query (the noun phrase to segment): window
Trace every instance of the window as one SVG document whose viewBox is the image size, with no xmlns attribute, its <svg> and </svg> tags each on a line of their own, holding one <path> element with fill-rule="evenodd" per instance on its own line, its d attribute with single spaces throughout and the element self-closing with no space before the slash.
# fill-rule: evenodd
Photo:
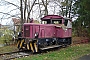
<svg viewBox="0 0 90 60">
<path fill-rule="evenodd" d="M 67 26 L 68 20 L 66 18 L 64 21 L 64 25 Z"/>
<path fill-rule="evenodd" d="M 42 24 L 62 24 L 62 19 L 55 19 L 49 20 L 50 19 L 42 21 Z"/>
<path fill-rule="evenodd" d="M 47 24 L 47 21 L 42 21 L 42 24 Z"/>
<path fill-rule="evenodd" d="M 62 24 L 62 20 L 52 20 L 52 24 Z"/>
<path fill-rule="evenodd" d="M 46 20 L 42 21 L 42 24 L 50 24 L 51 23 L 50 20 Z"/>
</svg>

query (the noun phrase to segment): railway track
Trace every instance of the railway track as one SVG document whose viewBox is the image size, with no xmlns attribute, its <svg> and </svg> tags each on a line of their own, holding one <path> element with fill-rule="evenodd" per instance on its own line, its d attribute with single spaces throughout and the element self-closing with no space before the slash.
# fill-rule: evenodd
<svg viewBox="0 0 90 60">
<path fill-rule="evenodd" d="M 34 54 L 30 51 L 24 50 L 26 51 L 18 51 L 5 53 L 0 54 L 0 60 L 11 60 L 17 58 L 26 57 Z M 44 48 L 43 50 L 43 47 L 39 53 L 46 53 L 48 51 L 53 51 L 58 50 L 58 48 L 63 48 L 63 46 L 61 47 L 61 45 L 57 45 L 59 46 L 54 46 L 54 48 L 50 47 Z M 35 54 L 37 54 L 36 52 Z M 49 48 L 49 49 L 48 50 L 48 48 Z"/>
<path fill-rule="evenodd" d="M 4 53 L 0 54 L 0 60 L 12 60 L 16 58 L 26 57 L 32 55 L 32 52 L 28 51 L 24 50 L 26 51 L 20 51 L 12 52 Z M 46 52 L 48 48 L 50 48 L 51 50 L 55 50 L 57 49 L 53 49 L 50 47 L 49 46 L 46 50 Z M 43 52 L 43 48 L 41 53 L 45 53 L 45 50 Z M 73 44 L 72 43 L 72 45 L 73 45 Z M 62 47 L 61 46 L 61 48 L 62 48 Z"/>
<path fill-rule="evenodd" d="M 6 53 L 0 54 L 0 59 L 3 60 L 9 60 L 17 58 L 26 57 L 32 54 L 28 51 L 15 51 L 17 52 L 12 52 L 8 53 L 10 52 Z"/>
<path fill-rule="evenodd" d="M 26 57 L 32 55 L 33 55 L 33 53 L 29 51 L 25 51 L 27 50 L 23 51 L 18 51 L 5 53 L 0 54 L 0 60 L 12 60 L 17 58 Z M 46 53 L 48 51 L 56 50 L 57 49 L 57 45 L 55 50 L 55 48 L 48 47 L 47 49 L 43 50 L 40 52 L 37 53 Z M 36 52 L 35 54 L 37 54 Z M 51 49 L 48 49 L 49 48 Z"/>
</svg>

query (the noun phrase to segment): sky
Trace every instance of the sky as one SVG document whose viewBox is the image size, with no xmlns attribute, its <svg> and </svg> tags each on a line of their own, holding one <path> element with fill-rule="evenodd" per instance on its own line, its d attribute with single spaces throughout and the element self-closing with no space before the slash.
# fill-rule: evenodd
<svg viewBox="0 0 90 60">
<path fill-rule="evenodd" d="M 2 8 L 0 9 L 0 12 L 4 12 L 4 13 L 7 13 L 10 12 L 10 15 L 20 14 L 20 11 L 18 10 L 11 11 L 11 10 L 13 10 L 13 9 L 17 9 L 15 6 L 12 6 L 12 5 L 6 5 L 6 3 L 0 2 L 0 3 L 3 3 L 3 4 L 0 4 L 0 8 Z M 59 11 L 60 10 L 60 7 L 59 6 L 56 6 L 56 4 L 52 2 L 49 3 L 49 5 L 48 5 L 48 10 L 49 12 L 48 13 L 50 16 L 51 14 L 58 14 Z M 38 10 L 38 5 L 36 5 L 33 7 L 33 10 L 34 12 L 31 12 L 31 17 L 30 18 L 34 18 L 35 20 L 40 20 L 40 18 L 37 17 L 39 16 L 39 10 Z M 2 19 L 0 21 L 1 24 L 6 25 L 6 24 L 14 24 L 12 23 L 12 18 L 14 18 L 14 17 L 11 17 L 9 19 Z M 16 4 L 17 5 L 20 6 L 20 3 L 19 2 L 20 0 L 5 0 L 6 1 Z M 9 17 L 8 15 L 4 15 L 0 13 L 0 18 L 5 17 L 5 18 Z M 0 0 L 0 1 L 4 1 L 4 0 Z M 42 8 L 42 10 L 45 8 Z M 53 7 L 54 5 L 55 7 Z M 31 1 L 31 0 L 30 0 Z M 11 12 L 10 11 L 11 11 Z"/>
<path fill-rule="evenodd" d="M 0 9 L 0 12 L 4 12 L 4 13 L 7 13 L 10 12 L 10 15 L 14 15 L 14 14 L 17 14 L 21 12 L 19 10 L 17 10 L 10 12 L 11 10 L 16 9 L 16 7 L 11 5 L 6 5 L 6 3 L 3 4 L 2 6 L 0 6 L 0 8 L 2 8 L 2 9 Z M 55 6 L 56 4 L 53 3 L 51 2 L 51 3 L 50 2 L 48 7 L 49 9 L 48 10 L 49 11 L 49 14 L 57 14 L 59 11 L 60 8 L 58 6 Z M 35 12 L 31 13 L 31 17 L 30 18 L 34 18 L 35 20 L 39 20 L 40 18 L 37 17 L 39 16 L 39 13 L 38 13 L 39 11 L 38 11 L 38 8 L 37 9 L 38 5 L 36 5 L 33 7 L 33 10 Z M 0 22 L 1 24 L 5 25 L 5 24 L 11 24 L 12 23 L 12 18 L 9 18 L 9 19 L 2 19 L 2 20 L 0 20 Z M 16 5 L 21 5 L 19 4 L 19 0 L 5 0 L 6 1 L 16 4 Z M 9 16 L 6 15 L 0 14 L 0 18 L 4 17 L 6 18 L 9 17 Z M 0 0 L 0 1 L 4 1 L 4 0 Z M 42 8 L 42 11 L 44 8 Z M 55 7 L 53 7 L 54 5 Z M 54 12 L 55 9 L 55 12 Z M 58 10 L 56 11 L 56 10 Z M 3 2 L 2 2 L 3 3 Z M 5 5 L 4 4 L 5 4 Z M 3 5 L 4 5 L 4 6 Z"/>
<path fill-rule="evenodd" d="M 0 12 L 8 13 L 10 12 L 10 15 L 13 15 L 19 12 L 18 10 L 15 10 L 11 12 L 10 11 L 14 9 L 16 9 L 16 7 L 11 5 L 6 5 L 8 4 L 4 3 L 3 2 L 4 0 L 0 0 L 1 1 L 3 1 L 1 2 L 0 3 L 3 3 L 3 4 L 0 5 L 0 9 L 1 7 Z M 3 25 L 10 24 L 12 24 L 12 18 L 8 18 L 10 19 L 0 19 L 0 23 Z M 17 2 L 19 0 L 15 1 L 17 0 L 5 0 L 6 1 L 16 4 L 20 4 Z M 0 18 L 4 18 L 5 16 L 5 18 L 10 17 L 10 16 L 2 14 L 3 13 L 0 13 Z"/>
</svg>

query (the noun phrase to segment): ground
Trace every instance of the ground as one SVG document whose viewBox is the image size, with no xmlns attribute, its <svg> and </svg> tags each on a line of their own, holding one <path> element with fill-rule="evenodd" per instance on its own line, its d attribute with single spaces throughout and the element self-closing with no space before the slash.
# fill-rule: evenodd
<svg viewBox="0 0 90 60">
<path fill-rule="evenodd" d="M 43 53 L 35 55 L 31 55 L 31 56 L 24 58 L 26 57 L 17 59 L 16 60 L 72 60 L 77 59 L 85 55 L 90 54 L 90 43 L 84 43 L 82 44 L 73 44 L 70 46 L 66 48 L 62 48 L 55 51 L 48 51 L 47 53 Z M 18 50 L 16 45 L 9 45 L 11 46 L 0 47 L 0 53 L 10 52 L 15 51 L 17 51 Z M 75 41 L 79 41 L 80 40 L 81 41 L 83 39 L 79 38 L 75 37 L 76 38 L 73 38 L 74 43 Z M 87 39 L 86 37 L 85 39 Z M 52 58 L 53 58 L 54 59 L 52 59 Z"/>
<path fill-rule="evenodd" d="M 79 44 L 67 47 L 68 48 L 64 48 L 54 51 L 50 51 L 46 53 L 39 54 L 35 55 L 31 55 L 31 56 L 24 58 L 26 57 L 17 59 L 15 60 L 78 60 L 79 57 L 80 59 L 80 57 L 90 53 L 90 43 L 88 44 Z"/>
<path fill-rule="evenodd" d="M 0 54 L 3 53 L 16 51 L 18 50 L 16 46 L 17 45 L 9 45 L 11 46 L 0 47 Z"/>
</svg>

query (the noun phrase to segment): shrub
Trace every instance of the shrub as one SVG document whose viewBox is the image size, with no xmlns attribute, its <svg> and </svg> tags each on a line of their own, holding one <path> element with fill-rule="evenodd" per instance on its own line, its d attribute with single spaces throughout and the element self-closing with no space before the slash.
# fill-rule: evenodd
<svg viewBox="0 0 90 60">
<path fill-rule="evenodd" d="M 3 35 L 1 35 L 0 40 L 1 43 L 4 44 L 9 44 L 13 37 L 12 34 L 13 36 L 13 31 L 8 29 L 6 29 L 2 31 Z"/>
</svg>

